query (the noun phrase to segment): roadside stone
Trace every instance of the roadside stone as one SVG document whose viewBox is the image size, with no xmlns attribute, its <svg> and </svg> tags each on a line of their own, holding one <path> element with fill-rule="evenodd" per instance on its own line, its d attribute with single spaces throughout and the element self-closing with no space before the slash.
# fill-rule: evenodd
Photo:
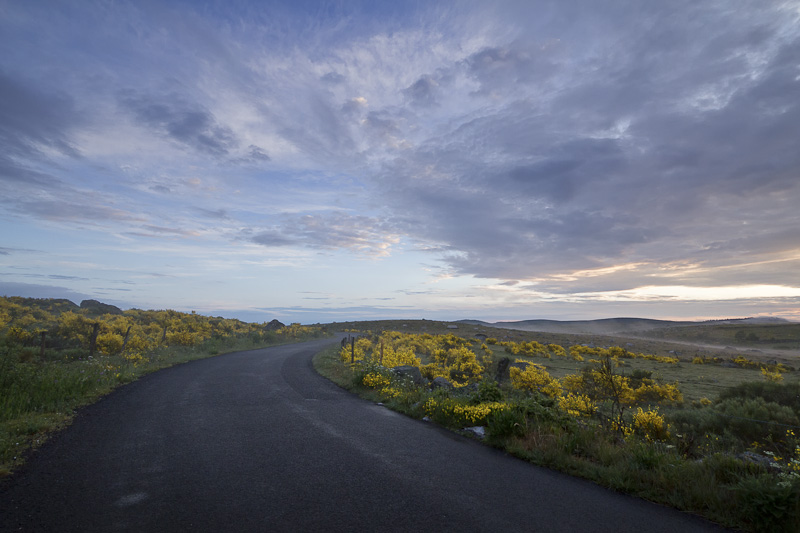
<svg viewBox="0 0 800 533">
<path fill-rule="evenodd" d="M 485 432 L 485 427 L 481 426 L 475 426 L 473 427 L 462 428 L 463 430 L 481 439 L 484 439 L 486 435 Z"/>
<path fill-rule="evenodd" d="M 393 367 L 391 370 L 397 375 L 411 378 L 415 385 L 419 385 L 423 384 L 424 380 L 418 367 L 407 365 L 403 365 L 401 366 Z"/>
</svg>

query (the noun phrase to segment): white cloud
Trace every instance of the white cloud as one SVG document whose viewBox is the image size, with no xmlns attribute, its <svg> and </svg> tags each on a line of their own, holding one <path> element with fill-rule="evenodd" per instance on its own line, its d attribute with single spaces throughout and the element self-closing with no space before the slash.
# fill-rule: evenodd
<svg viewBox="0 0 800 533">
<path fill-rule="evenodd" d="M 248 258 L 248 264 L 280 269 L 297 252 L 308 267 L 317 257 L 383 258 L 374 268 L 388 268 L 389 259 L 438 265 L 428 276 L 447 282 L 472 280 L 451 294 L 462 304 L 485 290 L 487 279 L 504 298 L 578 299 L 587 294 L 648 300 L 659 297 L 682 301 L 682 289 L 716 302 L 719 287 L 730 287 L 733 299 L 753 301 L 757 291 L 796 290 L 799 249 L 800 159 L 795 142 L 800 133 L 798 13 L 783 4 L 684 1 L 645 5 L 634 10 L 620 3 L 470 2 L 385 6 L 384 17 L 367 17 L 351 6 L 337 5 L 324 15 L 298 4 L 224 6 L 201 12 L 189 6 L 121 4 L 97 11 L 78 4 L 50 13 L 47 5 L 14 5 L 0 24 L 0 89 L 5 120 L 0 127 L 0 179 L 10 192 L 0 200 L 6 221 L 52 230 L 54 222 L 85 230 L 99 240 L 122 238 L 146 251 L 156 264 L 173 254 L 143 242 L 192 242 L 175 248 L 193 257 L 192 245 L 227 251 L 256 248 L 275 257 Z"/>
</svg>

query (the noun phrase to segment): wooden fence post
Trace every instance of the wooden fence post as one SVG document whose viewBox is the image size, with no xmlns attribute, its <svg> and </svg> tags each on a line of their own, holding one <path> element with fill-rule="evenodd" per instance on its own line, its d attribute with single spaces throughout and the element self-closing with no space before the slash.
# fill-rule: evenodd
<svg viewBox="0 0 800 533">
<path fill-rule="evenodd" d="M 122 347 L 120 351 L 120 353 L 124 353 L 129 339 L 129 336 L 132 326 L 129 325 L 126 331 L 124 338 Z"/>
<path fill-rule="evenodd" d="M 41 340 L 40 357 L 44 360 L 45 352 L 46 336 L 46 332 L 42 330 L 41 335 Z"/>
<path fill-rule="evenodd" d="M 355 337 L 351 337 L 351 364 L 354 363 L 354 351 Z"/>
<path fill-rule="evenodd" d="M 92 333 L 90 339 L 90 357 L 93 357 L 96 350 L 96 344 L 98 333 L 99 333 L 100 323 L 96 322 L 92 324 Z"/>
</svg>

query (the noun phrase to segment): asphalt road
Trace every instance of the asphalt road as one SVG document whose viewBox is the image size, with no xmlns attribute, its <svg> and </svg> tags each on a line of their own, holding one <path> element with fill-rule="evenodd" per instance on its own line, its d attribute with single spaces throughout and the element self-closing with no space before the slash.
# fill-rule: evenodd
<svg viewBox="0 0 800 533">
<path fill-rule="evenodd" d="M 121 388 L 98 403 L 82 410 L 73 425 L 46 443 L 21 472 L 0 485 L 0 531 L 60 532 L 287 531 L 478 531 L 661 532 L 718 531 L 716 527 L 696 517 L 606 490 L 591 483 L 530 465 L 467 438 L 403 416 L 349 394 L 315 373 L 310 358 L 331 340 L 324 340 L 219 356 L 159 371 Z"/>
</svg>

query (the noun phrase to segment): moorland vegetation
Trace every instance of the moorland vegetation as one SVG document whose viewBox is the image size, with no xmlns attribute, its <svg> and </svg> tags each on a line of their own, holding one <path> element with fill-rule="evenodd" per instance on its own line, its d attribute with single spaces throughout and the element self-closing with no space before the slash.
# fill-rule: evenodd
<svg viewBox="0 0 800 533">
<path fill-rule="evenodd" d="M 156 370 L 192 360 L 229 352 L 321 337 L 327 334 L 323 328 L 293 324 L 286 326 L 276 321 L 261 324 L 170 310 L 123 310 L 88 299 L 79 306 L 68 300 L 0 297 L 0 478 L 8 475 L 21 464 L 28 452 L 44 441 L 49 433 L 68 424 L 77 408 L 95 401 L 115 388 Z"/>
<path fill-rule="evenodd" d="M 373 332 L 356 324 L 350 326 L 361 333 L 353 342 L 317 355 L 315 362 L 318 371 L 346 388 L 408 415 L 470 434 L 479 426 L 488 443 L 534 463 L 590 479 L 605 486 L 703 516 L 724 525 L 754 531 L 800 531 L 800 381 L 797 370 L 784 362 L 755 360 L 743 354 L 727 357 L 658 355 L 632 351 L 619 346 L 596 346 L 584 343 L 565 345 L 527 340 L 504 340 L 499 329 L 497 339 L 484 334 L 476 337 L 464 326 L 456 332 L 438 329 L 429 321 L 426 326 L 432 333 L 415 333 L 386 330 Z M 419 369 L 420 380 L 409 368 Z"/>
</svg>

